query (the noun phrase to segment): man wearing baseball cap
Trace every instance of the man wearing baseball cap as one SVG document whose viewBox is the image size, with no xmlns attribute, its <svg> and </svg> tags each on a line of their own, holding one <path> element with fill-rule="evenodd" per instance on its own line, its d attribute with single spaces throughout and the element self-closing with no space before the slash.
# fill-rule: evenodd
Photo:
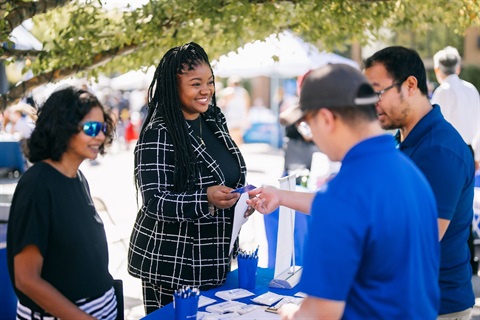
<svg viewBox="0 0 480 320">
<path fill-rule="evenodd" d="M 378 121 L 375 106 L 378 97 L 360 71 L 347 65 L 332 64 L 311 72 L 304 81 L 301 90 L 299 108 L 289 118 L 290 122 L 302 121 L 310 128 L 313 141 L 333 161 L 341 161 L 342 165 L 338 174 L 314 193 L 310 193 L 282 190 L 269 186 L 263 186 L 248 193 L 254 197 L 246 202 L 264 215 L 273 211 L 280 205 L 311 214 L 312 218 L 306 243 L 303 270 L 299 290 L 308 295 L 300 306 L 286 305 L 279 311 L 284 319 L 435 319 L 438 311 L 439 301 L 438 275 L 439 261 L 439 249 L 435 199 L 427 181 L 411 161 L 396 149 L 392 136 L 383 131 Z"/>
</svg>

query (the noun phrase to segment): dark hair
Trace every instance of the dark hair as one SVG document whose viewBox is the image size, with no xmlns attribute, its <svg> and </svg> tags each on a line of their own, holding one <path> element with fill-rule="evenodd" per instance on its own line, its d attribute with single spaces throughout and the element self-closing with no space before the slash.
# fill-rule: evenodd
<svg viewBox="0 0 480 320">
<path fill-rule="evenodd" d="M 100 147 L 100 154 L 105 154 L 105 146 L 109 145 L 113 140 L 114 128 L 114 123 L 110 116 L 96 97 L 92 94 L 83 90 L 68 86 L 53 92 L 38 111 L 38 118 L 34 129 L 31 136 L 27 141 L 27 158 L 33 163 L 47 159 L 51 159 L 58 162 L 67 149 L 70 138 L 81 131 L 79 124 L 84 117 L 95 107 L 99 107 L 103 110 L 104 120 L 107 125 L 107 129 L 105 142 Z"/>
<path fill-rule="evenodd" d="M 366 69 L 370 68 L 377 63 L 381 63 L 385 66 L 387 73 L 391 76 L 394 81 L 403 83 L 409 76 L 414 76 L 417 80 L 420 91 L 423 95 L 428 96 L 427 79 L 425 67 L 421 58 L 415 50 L 399 46 L 392 46 L 383 49 L 377 52 L 370 57 L 364 60 L 364 64 Z"/>
<path fill-rule="evenodd" d="M 176 169 L 174 173 L 174 189 L 177 191 L 184 191 L 192 188 L 195 180 L 197 170 L 194 159 L 196 158 L 191 143 L 188 132 L 188 128 L 182 111 L 178 87 L 178 75 L 191 70 L 204 63 L 208 65 L 212 71 L 207 54 L 201 46 L 193 42 L 172 48 L 165 53 L 155 71 L 153 80 L 150 85 L 148 91 L 148 113 L 142 128 L 142 134 L 146 129 L 150 123 L 159 117 L 163 117 L 169 133 L 173 141 Z M 214 93 L 209 111 L 216 112 L 216 98 Z"/>
<path fill-rule="evenodd" d="M 357 106 L 333 107 L 325 107 L 337 116 L 342 119 L 342 121 L 352 126 L 354 126 L 360 122 L 357 120 L 363 119 L 369 122 L 377 121 L 377 113 L 374 104 L 370 105 L 367 105 L 359 107 Z"/>
</svg>

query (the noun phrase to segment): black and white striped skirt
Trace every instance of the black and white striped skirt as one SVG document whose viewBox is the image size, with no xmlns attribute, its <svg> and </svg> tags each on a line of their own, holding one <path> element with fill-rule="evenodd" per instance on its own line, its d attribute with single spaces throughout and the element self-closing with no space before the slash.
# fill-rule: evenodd
<svg viewBox="0 0 480 320">
<path fill-rule="evenodd" d="M 74 303 L 82 310 L 97 319 L 108 320 L 115 320 L 117 316 L 117 306 L 115 294 L 113 287 L 101 296 L 94 298 L 82 299 Z M 36 312 L 18 302 L 16 320 L 59 320 L 59 318 L 53 316 L 46 312 Z"/>
</svg>

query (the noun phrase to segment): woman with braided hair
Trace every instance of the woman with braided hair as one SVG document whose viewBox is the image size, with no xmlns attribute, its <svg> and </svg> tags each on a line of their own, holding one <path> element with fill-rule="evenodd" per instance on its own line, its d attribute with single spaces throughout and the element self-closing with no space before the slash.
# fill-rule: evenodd
<svg viewBox="0 0 480 320">
<path fill-rule="evenodd" d="M 128 257 L 128 270 L 131 275 L 142 280 L 144 306 L 147 314 L 173 301 L 173 292 L 185 285 L 193 286 L 205 290 L 223 284 L 230 267 L 231 254 L 229 249 L 232 233 L 234 207 L 239 197 L 239 193 L 230 193 L 233 189 L 245 185 L 246 167 L 241 152 L 229 134 L 224 117 L 216 103 L 213 72 L 207 55 L 202 47 L 192 42 L 171 49 L 162 57 L 148 91 L 148 112 L 135 148 L 135 183 L 141 195 L 141 204 L 131 236 Z"/>
</svg>

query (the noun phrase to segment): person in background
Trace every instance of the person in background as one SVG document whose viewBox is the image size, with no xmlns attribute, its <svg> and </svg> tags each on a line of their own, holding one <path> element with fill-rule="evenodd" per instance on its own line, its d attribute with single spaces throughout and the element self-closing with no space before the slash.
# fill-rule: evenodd
<svg viewBox="0 0 480 320">
<path fill-rule="evenodd" d="M 474 140 L 480 138 L 480 95 L 477 89 L 470 83 L 459 78 L 461 67 L 461 57 L 456 48 L 449 46 L 437 52 L 433 57 L 435 74 L 440 85 L 433 93 L 431 102 L 440 106 L 442 113 L 447 121 L 451 123 L 460 134 L 474 156 L 476 170 L 480 169 L 480 146 Z M 472 273 L 477 275 L 478 269 L 478 262 L 475 256 L 474 236 L 471 231 L 468 243 L 471 257 L 470 261 L 472 268 Z"/>
<path fill-rule="evenodd" d="M 207 55 L 201 45 L 191 42 L 167 51 L 159 63 L 148 91 L 148 112 L 134 150 L 135 160 L 134 174 L 137 188 L 141 195 L 141 206 L 138 212 L 131 237 L 128 255 L 128 273 L 142 280 L 143 300 L 146 313 L 150 313 L 173 301 L 173 292 L 186 285 L 204 290 L 223 284 L 230 269 L 231 258 L 230 245 L 233 223 L 234 207 L 240 195 L 230 191 L 245 184 L 246 168 L 243 156 L 229 134 L 224 115 L 216 104 L 214 75 Z"/>
<path fill-rule="evenodd" d="M 128 113 L 122 121 L 124 125 L 125 131 L 125 138 L 124 136 L 125 142 L 125 148 L 126 150 L 130 150 L 130 145 L 138 139 L 138 134 L 137 129 L 135 125 L 135 120 L 133 120 L 131 114 L 130 116 L 130 112 L 127 111 Z"/>
<path fill-rule="evenodd" d="M 472 271 L 470 263 L 470 252 L 467 242 L 473 217 L 474 175 L 474 162 L 471 152 L 456 129 L 445 120 L 438 105 L 432 105 L 428 97 L 425 68 L 422 60 L 416 51 L 399 46 L 393 46 L 382 49 L 366 59 L 364 73 L 380 98 L 376 106 L 379 121 L 383 129 L 397 129 L 395 136 L 399 150 L 412 159 L 428 180 L 435 195 L 438 211 L 438 224 L 441 253 L 439 282 L 441 291 L 441 301 L 438 319 L 470 319 L 475 300 L 472 284 Z"/>
<path fill-rule="evenodd" d="M 146 119 L 148 114 L 148 94 L 149 93 L 145 92 L 144 104 L 141 107 L 139 111 L 140 115 L 140 127 L 142 126 Z"/>
<path fill-rule="evenodd" d="M 3 110 L 2 114 L 1 133 L 8 134 L 10 134 L 11 130 L 12 124 L 10 120 L 10 107 L 9 109 L 8 107 Z"/>
<path fill-rule="evenodd" d="M 113 279 L 108 270 L 108 248 L 103 224 L 94 206 L 87 182 L 79 167 L 85 159 L 94 159 L 105 152 L 105 148 L 113 139 L 113 123 L 97 98 L 88 92 L 71 87 L 66 87 L 52 93 L 40 109 L 36 126 L 28 142 L 28 159 L 34 164 L 21 177 L 14 192 L 9 217 L 7 235 L 7 259 L 10 277 L 18 298 L 17 319 L 115 319 L 117 315 L 116 298 L 113 287 Z"/>
<path fill-rule="evenodd" d="M 298 185 L 305 184 L 305 178 L 309 175 L 311 168 L 313 154 L 320 151 L 311 138 L 302 135 L 301 128 L 299 132 L 299 126 L 304 125 L 300 123 L 295 123 L 291 124 L 288 120 L 291 110 L 297 110 L 298 106 L 294 105 L 280 113 L 279 117 L 280 123 L 285 126 L 284 151 L 284 176 L 295 173 L 297 175 L 296 184 Z"/>
<path fill-rule="evenodd" d="M 298 97 L 290 97 L 288 98 L 283 98 L 279 107 L 280 112 L 279 117 L 279 121 L 281 125 L 285 126 L 284 153 L 284 175 L 288 175 L 296 171 L 298 176 L 296 183 L 298 185 L 302 183 L 302 179 L 306 179 L 300 175 L 310 174 L 312 161 L 312 157 L 315 152 L 319 152 L 318 148 L 311 138 L 303 135 L 299 129 L 300 122 L 292 123 L 289 120 L 291 113 L 295 114 L 298 110 Z M 301 83 L 306 75 L 299 77 L 297 84 L 297 94 L 300 94 Z"/>
<path fill-rule="evenodd" d="M 9 110 L 9 120 L 12 124 L 10 128 L 10 133 L 13 134 L 18 133 L 21 139 L 28 139 L 30 136 L 35 126 L 36 115 L 36 111 L 33 107 L 25 103 L 21 102 L 17 104 L 8 108 Z"/>
<path fill-rule="evenodd" d="M 233 76 L 228 79 L 226 88 L 222 92 L 222 102 L 223 100 L 222 110 L 226 118 L 227 124 L 230 134 L 237 145 L 243 144 L 243 136 L 245 129 L 249 127 L 248 115 L 251 104 L 250 96 L 247 90 L 241 86 L 240 78 L 236 76 Z"/>
<path fill-rule="evenodd" d="M 451 123 L 458 132 L 474 154 L 476 169 L 480 169 L 480 149 L 474 150 L 472 147 L 474 139 L 480 137 L 480 94 L 473 84 L 459 78 L 462 59 L 456 48 L 449 46 L 437 52 L 433 57 L 435 74 L 440 86 L 435 89 L 431 100 L 432 104 L 438 104 L 446 120 Z"/>
<path fill-rule="evenodd" d="M 293 97 L 283 97 L 283 90 L 278 93 L 282 98 L 279 105 L 280 114 L 279 115 L 279 120 L 281 125 L 285 126 L 284 151 L 285 158 L 283 171 L 283 175 L 287 175 L 296 172 L 297 174 L 297 178 L 296 185 L 305 184 L 305 180 L 309 174 L 311 169 L 313 153 L 320 151 L 311 138 L 302 134 L 302 130 L 300 122 L 292 123 L 288 120 L 291 116 L 295 117 L 295 113 L 298 112 L 298 98 L 303 80 L 308 73 L 297 78 L 297 96 Z"/>
<path fill-rule="evenodd" d="M 342 165 L 337 175 L 323 185 L 316 193 L 282 190 L 269 186 L 263 186 L 248 193 L 252 198 L 246 202 L 262 214 L 270 213 L 280 205 L 311 214 L 311 221 L 307 238 L 305 251 L 309 253 L 304 260 L 299 290 L 307 294 L 301 305 L 286 305 L 279 310 L 284 319 L 435 319 L 439 304 L 438 272 L 439 262 L 439 249 L 436 207 L 433 193 L 425 178 L 412 161 L 397 150 L 390 134 L 385 134 L 377 120 L 375 105 L 378 98 L 366 79 L 359 70 L 344 64 L 331 64 L 311 72 L 304 80 L 300 95 L 300 108 L 290 114 L 291 124 L 303 120 L 310 129 L 313 142 L 333 161 L 342 161 Z"/>
</svg>

